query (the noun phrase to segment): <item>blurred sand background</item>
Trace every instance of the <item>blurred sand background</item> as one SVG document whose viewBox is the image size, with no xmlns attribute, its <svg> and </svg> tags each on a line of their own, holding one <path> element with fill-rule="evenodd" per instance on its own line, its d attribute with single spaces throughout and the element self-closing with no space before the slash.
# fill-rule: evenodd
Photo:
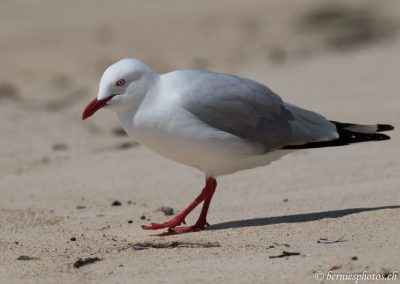
<svg viewBox="0 0 400 284">
<path fill-rule="evenodd" d="M 389 273 L 400 270 L 399 240 L 400 222 L 400 152 L 398 131 L 391 131 L 392 141 L 296 152 L 267 167 L 250 170 L 221 178 L 209 214 L 210 229 L 206 231 L 160 239 L 141 229 L 140 225 L 168 220 L 157 208 L 167 205 L 179 211 L 197 195 L 204 183 L 200 172 L 167 160 L 132 142 L 120 132 L 115 115 L 105 109 L 86 122 L 80 120 L 81 110 L 96 95 L 99 78 L 108 65 L 124 57 L 137 57 L 161 73 L 181 68 L 203 68 L 245 76 L 265 83 L 286 100 L 321 113 L 333 120 L 361 123 L 389 123 L 400 127 L 400 0 L 351 1 L 290 0 L 272 1 L 177 1 L 105 1 L 1 0 L 0 14 L 0 283 L 316 283 L 314 271 Z M 134 249 L 133 243 L 146 242 L 218 242 L 220 247 L 189 247 Z M 79 268 L 73 266 L 78 258 L 97 257 L 102 260 Z M 319 238 L 336 239 L 342 237 L 347 241 L 331 244 L 316 243 Z M 37 256 L 40 260 L 22 261 L 16 260 L 20 255 Z M 283 251 L 297 252 L 301 255 L 276 258 Z M 193 222 L 197 216 L 198 211 L 191 213 L 189 222 Z M 122 206 L 112 206 L 113 201 L 119 201 Z"/>
</svg>

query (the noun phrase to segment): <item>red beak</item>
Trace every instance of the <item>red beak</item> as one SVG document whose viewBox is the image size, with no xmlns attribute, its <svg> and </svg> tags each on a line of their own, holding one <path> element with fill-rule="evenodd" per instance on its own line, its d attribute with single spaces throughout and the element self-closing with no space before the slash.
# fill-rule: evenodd
<svg viewBox="0 0 400 284">
<path fill-rule="evenodd" d="M 82 114 L 82 120 L 84 120 L 89 117 L 93 115 L 96 111 L 105 106 L 107 103 L 114 95 L 111 96 L 104 99 L 98 100 L 96 98 L 89 103 L 84 110 Z"/>
</svg>

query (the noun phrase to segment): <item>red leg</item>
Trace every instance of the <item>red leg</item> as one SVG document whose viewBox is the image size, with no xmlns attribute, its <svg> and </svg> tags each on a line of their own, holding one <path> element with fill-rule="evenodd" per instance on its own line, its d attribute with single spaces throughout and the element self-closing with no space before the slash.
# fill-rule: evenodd
<svg viewBox="0 0 400 284">
<path fill-rule="evenodd" d="M 172 219 L 162 224 L 157 224 L 153 223 L 148 226 L 144 226 L 143 229 L 150 230 L 154 230 L 164 228 L 169 228 L 171 232 L 176 233 L 180 233 L 188 231 L 196 231 L 203 230 L 206 224 L 206 217 L 211 200 L 216 188 L 217 184 L 215 178 L 211 177 L 206 180 L 206 184 L 204 188 L 200 194 L 187 208 L 182 211 Z M 198 220 L 194 226 L 178 227 L 180 224 L 185 223 L 185 219 L 188 214 L 203 201 L 204 201 L 201 213 Z"/>
<path fill-rule="evenodd" d="M 209 225 L 206 219 L 207 214 L 211 200 L 213 195 L 210 196 L 210 197 L 204 200 L 203 206 L 199 217 L 196 223 L 192 226 L 181 226 L 177 227 L 169 228 L 168 232 L 162 233 L 157 236 L 167 236 L 171 235 L 184 233 L 189 232 L 197 232 L 203 230 L 204 230 L 205 227 Z"/>
<path fill-rule="evenodd" d="M 199 217 L 197 221 L 193 227 L 198 229 L 203 230 L 205 226 L 209 226 L 209 225 L 206 219 L 210 203 L 213 196 L 213 193 L 215 192 L 215 188 L 214 191 L 211 196 L 204 201 L 202 209 Z"/>
</svg>

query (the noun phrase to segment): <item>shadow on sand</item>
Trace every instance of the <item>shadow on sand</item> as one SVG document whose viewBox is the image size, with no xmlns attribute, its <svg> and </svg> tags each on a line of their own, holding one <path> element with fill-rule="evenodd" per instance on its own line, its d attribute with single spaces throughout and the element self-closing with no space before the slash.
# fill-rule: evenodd
<svg viewBox="0 0 400 284">
<path fill-rule="evenodd" d="M 291 215 L 260 218 L 251 219 L 234 221 L 226 222 L 212 225 L 206 229 L 209 230 L 218 230 L 232 228 L 238 228 L 260 226 L 287 223 L 299 223 L 304 222 L 315 221 L 327 218 L 338 218 L 353 214 L 364 212 L 380 210 L 389 209 L 399 209 L 400 205 L 395 205 L 391 206 L 374 207 L 360 208 L 354 208 L 338 210 L 311 213 Z"/>
</svg>

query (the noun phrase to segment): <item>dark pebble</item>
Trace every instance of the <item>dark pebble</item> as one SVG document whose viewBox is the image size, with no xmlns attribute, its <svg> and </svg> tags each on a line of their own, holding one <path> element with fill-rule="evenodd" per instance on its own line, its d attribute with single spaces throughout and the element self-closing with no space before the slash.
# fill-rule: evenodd
<svg viewBox="0 0 400 284">
<path fill-rule="evenodd" d="M 116 200 L 117 201 L 115 201 L 110 205 L 113 206 L 120 206 L 123 204 L 121 202 Z"/>
<path fill-rule="evenodd" d="M 53 146 L 53 150 L 58 151 L 66 150 L 68 149 L 68 145 L 64 143 L 55 143 Z"/>
<path fill-rule="evenodd" d="M 160 211 L 163 212 L 165 216 L 169 216 L 174 214 L 174 209 L 171 207 L 167 206 L 163 206 L 161 207 L 156 211 Z"/>
</svg>

